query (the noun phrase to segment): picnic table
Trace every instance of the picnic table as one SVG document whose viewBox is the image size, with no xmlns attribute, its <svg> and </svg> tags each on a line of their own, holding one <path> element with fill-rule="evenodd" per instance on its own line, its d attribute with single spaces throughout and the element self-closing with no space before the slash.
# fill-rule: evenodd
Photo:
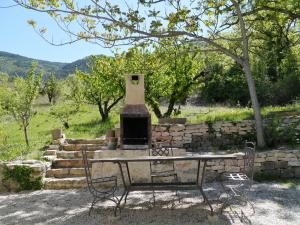
<svg viewBox="0 0 300 225">
<path fill-rule="evenodd" d="M 109 162 L 113 163 L 118 164 L 119 169 L 121 174 L 122 181 L 124 186 L 124 190 L 120 199 L 116 207 L 120 207 L 121 202 L 124 198 L 124 204 L 126 204 L 127 196 L 131 191 L 144 190 L 151 190 L 155 187 L 155 190 L 171 190 L 175 188 L 178 189 L 179 187 L 184 190 L 199 189 L 203 197 L 204 201 L 210 208 L 211 216 L 214 212 L 212 206 L 203 189 L 203 185 L 205 180 L 205 172 L 206 166 L 208 161 L 212 160 L 216 160 L 237 159 L 237 154 L 223 154 L 221 155 L 196 155 L 174 156 L 150 156 L 128 157 L 129 158 L 122 157 L 106 158 L 98 159 L 94 159 L 88 160 L 92 163 L 100 163 Z M 129 165 L 129 163 L 140 162 L 156 162 L 159 161 L 197 161 L 197 172 L 195 181 L 191 182 L 179 182 L 161 183 L 139 182 L 132 182 Z M 201 169 L 202 169 L 201 175 L 201 179 L 199 178 Z M 125 182 L 127 178 L 128 182 Z"/>
</svg>

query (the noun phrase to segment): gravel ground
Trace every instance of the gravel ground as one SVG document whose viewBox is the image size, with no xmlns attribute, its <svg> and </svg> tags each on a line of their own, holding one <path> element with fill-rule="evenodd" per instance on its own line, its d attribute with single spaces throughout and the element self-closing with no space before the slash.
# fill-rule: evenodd
<svg viewBox="0 0 300 225">
<path fill-rule="evenodd" d="M 127 204 L 122 212 L 120 217 L 114 217 L 112 209 L 113 205 L 109 202 L 98 203 L 96 209 L 92 211 L 91 217 L 87 215 L 90 203 L 92 199 L 89 193 L 86 189 L 78 190 L 46 190 L 30 192 L 23 192 L 16 194 L 0 194 L 0 224 L 3 225 L 30 225 L 34 224 L 51 225 L 61 224 L 66 225 L 95 225 L 111 224 L 122 225 L 128 224 L 145 225 L 169 225 L 217 224 L 224 225 L 224 224 L 281 225 L 300 225 L 300 182 L 296 186 L 290 188 L 287 184 L 265 183 L 255 184 L 249 198 L 254 204 L 255 213 L 252 209 L 250 205 L 244 206 L 235 205 L 231 209 L 226 209 L 224 213 L 213 220 L 208 220 L 208 208 L 203 202 L 201 195 L 197 191 L 180 192 L 182 202 L 174 201 L 174 193 L 170 192 L 156 192 L 157 202 L 155 208 L 150 204 L 152 192 L 136 192 L 130 193 Z M 215 192 L 216 184 L 205 187 L 211 200 L 218 194 Z M 216 209 L 220 206 L 215 202 L 212 206 Z"/>
</svg>

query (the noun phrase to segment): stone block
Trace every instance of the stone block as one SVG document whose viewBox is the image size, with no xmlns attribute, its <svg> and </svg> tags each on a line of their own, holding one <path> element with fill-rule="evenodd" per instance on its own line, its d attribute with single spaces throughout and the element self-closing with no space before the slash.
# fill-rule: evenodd
<svg viewBox="0 0 300 225">
<path fill-rule="evenodd" d="M 294 168 L 295 176 L 296 178 L 300 178 L 300 167 L 296 167 Z"/>
<path fill-rule="evenodd" d="M 182 140 L 186 143 L 191 143 L 192 139 L 190 138 L 186 138 L 184 136 Z"/>
<path fill-rule="evenodd" d="M 242 167 L 243 165 L 244 167 L 244 160 L 243 159 L 239 159 L 237 162 L 237 165 Z"/>
<path fill-rule="evenodd" d="M 186 118 L 159 118 L 158 121 L 159 119 L 159 124 L 185 124 L 187 120 Z"/>
<path fill-rule="evenodd" d="M 171 132 L 175 132 L 184 131 L 185 129 L 185 125 L 177 124 L 179 125 L 171 126 L 169 130 Z"/>
<path fill-rule="evenodd" d="M 174 136 L 173 139 L 175 141 L 180 141 L 184 138 L 181 136 Z"/>
<path fill-rule="evenodd" d="M 33 172 L 37 173 L 36 172 L 40 173 L 45 171 L 45 167 L 42 165 L 31 165 L 33 166 L 29 166 L 33 169 Z"/>
<path fill-rule="evenodd" d="M 254 163 L 254 167 L 261 167 L 262 164 L 260 163 Z"/>
<path fill-rule="evenodd" d="M 272 152 L 268 152 L 266 153 L 267 157 L 274 157 L 275 156 L 275 152 L 274 151 Z"/>
<path fill-rule="evenodd" d="M 267 155 L 267 153 L 257 153 L 257 157 L 259 158 L 262 157 L 260 158 L 265 158 Z"/>
<path fill-rule="evenodd" d="M 290 159 L 297 158 L 297 156 L 293 153 L 289 153 L 285 155 L 287 156 L 286 157 Z"/>
<path fill-rule="evenodd" d="M 274 161 L 275 162 L 279 160 L 275 157 L 266 157 L 266 161 Z"/>
<path fill-rule="evenodd" d="M 300 160 L 295 160 L 297 161 L 292 160 L 294 161 L 289 161 L 288 164 L 288 166 L 295 167 L 299 167 L 300 165 Z"/>
<path fill-rule="evenodd" d="M 255 158 L 255 162 L 258 163 L 265 162 L 267 160 L 264 158 Z"/>
<path fill-rule="evenodd" d="M 224 164 L 227 166 L 238 166 L 238 161 L 236 160 L 224 160 Z"/>
<path fill-rule="evenodd" d="M 275 168 L 275 162 L 267 161 L 265 162 L 263 162 L 262 165 L 263 170 L 271 170 Z"/>
<path fill-rule="evenodd" d="M 188 133 L 184 133 L 184 136 L 187 137 L 192 138 L 192 134 Z"/>
<path fill-rule="evenodd" d="M 207 162 L 208 167 L 209 166 L 212 166 L 216 165 L 216 162 L 211 160 Z"/>
<path fill-rule="evenodd" d="M 162 131 L 161 136 L 166 137 L 166 136 L 170 136 L 170 133 L 168 132 L 163 132 Z"/>
<path fill-rule="evenodd" d="M 167 130 L 167 126 L 157 125 L 154 127 L 154 130 L 157 132 L 163 132 Z"/>
<path fill-rule="evenodd" d="M 279 177 L 281 176 L 280 170 L 272 169 L 264 169 L 266 170 L 262 170 L 262 172 L 265 176 L 276 177 L 276 176 Z"/>
<path fill-rule="evenodd" d="M 224 170 L 227 172 L 240 172 L 241 167 L 240 169 L 240 167 L 230 166 L 225 166 Z"/>
<path fill-rule="evenodd" d="M 283 152 L 276 152 L 275 155 L 277 158 L 285 158 L 287 154 Z"/>
<path fill-rule="evenodd" d="M 60 129 L 56 129 L 52 130 L 52 140 L 57 140 L 61 138 L 62 136 L 62 130 Z"/>
<path fill-rule="evenodd" d="M 85 174 L 84 168 L 71 168 L 69 172 L 70 175 L 84 176 Z"/>
<path fill-rule="evenodd" d="M 171 132 L 170 135 L 174 137 L 176 137 L 180 136 L 180 137 L 184 136 L 184 133 L 182 132 Z"/>
<path fill-rule="evenodd" d="M 211 166 L 211 170 L 224 170 L 224 166 Z M 230 168 L 231 168 L 231 167 L 230 166 Z"/>
<path fill-rule="evenodd" d="M 286 161 L 278 161 L 277 164 L 277 168 L 288 168 L 288 162 Z"/>
<path fill-rule="evenodd" d="M 294 176 L 294 170 L 290 168 L 286 168 L 288 169 L 281 169 L 280 172 L 280 176 L 284 178 L 293 178 Z"/>
</svg>

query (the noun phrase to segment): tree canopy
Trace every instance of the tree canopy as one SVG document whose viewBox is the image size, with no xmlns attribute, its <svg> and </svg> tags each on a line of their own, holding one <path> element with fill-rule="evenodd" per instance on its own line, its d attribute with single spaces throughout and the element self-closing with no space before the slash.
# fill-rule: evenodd
<svg viewBox="0 0 300 225">
<path fill-rule="evenodd" d="M 5 110 L 12 115 L 17 122 L 19 122 L 24 132 L 24 135 L 27 146 L 29 146 L 28 132 L 28 128 L 30 123 L 31 118 L 34 116 L 35 112 L 33 106 L 35 100 L 39 93 L 39 90 L 43 73 L 36 71 L 37 63 L 33 63 L 31 69 L 29 70 L 26 78 L 19 77 L 15 78 L 13 83 L 13 87 L 7 87 L 4 91 L 0 92 L 0 95 L 2 92 L 2 96 L 0 96 L 0 103 Z"/>
<path fill-rule="evenodd" d="M 102 56 L 100 57 L 95 57 L 94 62 L 91 66 L 91 72 L 89 73 L 82 72 L 78 70 L 76 74 L 80 81 L 81 79 L 84 90 L 83 94 L 84 98 L 88 103 L 97 105 L 102 121 L 108 120 L 109 113 L 114 106 L 123 98 L 124 94 L 124 77 L 123 79 L 124 71 L 124 67 L 123 58 L 116 56 L 115 58 Z"/>
<path fill-rule="evenodd" d="M 50 41 L 52 44 L 61 45 L 82 40 L 93 42 L 108 47 L 127 44 L 138 43 L 151 40 L 156 41 L 162 38 L 181 37 L 182 42 L 191 42 L 201 44 L 202 50 L 211 51 L 218 51 L 233 59 L 236 63 L 240 64 L 245 74 L 252 105 L 255 116 L 258 146 L 265 146 L 260 108 L 249 55 L 249 38 L 252 36 L 253 26 L 261 17 L 260 12 L 270 12 L 283 14 L 295 21 L 294 26 L 299 17 L 299 11 L 296 6 L 299 4 L 296 0 L 290 0 L 278 3 L 278 1 L 220 0 L 215 1 L 211 0 L 184 1 L 176 0 L 161 0 L 155 1 L 149 0 L 129 1 L 125 1 L 125 4 L 121 4 L 117 1 L 84 1 L 54 0 L 50 1 L 40 0 L 14 0 L 19 4 L 27 8 L 48 14 L 56 20 L 60 28 L 67 33 L 69 39 L 62 43 L 55 43 Z M 47 29 L 42 27 L 38 27 L 36 21 L 30 20 L 29 22 L 40 34 L 46 40 L 52 40 L 47 38 Z M 74 22 L 77 22 L 78 28 L 69 25 Z M 227 35 L 233 31 L 233 35 Z"/>
</svg>

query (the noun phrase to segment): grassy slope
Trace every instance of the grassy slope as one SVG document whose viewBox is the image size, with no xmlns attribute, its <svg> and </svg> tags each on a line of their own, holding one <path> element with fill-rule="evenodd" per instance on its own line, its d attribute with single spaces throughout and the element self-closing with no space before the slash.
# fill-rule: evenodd
<svg viewBox="0 0 300 225">
<path fill-rule="evenodd" d="M 41 154 L 40 149 L 51 141 L 51 130 L 62 126 L 59 120 L 49 115 L 50 106 L 46 104 L 41 104 L 46 101 L 44 99 L 40 99 L 36 107 L 37 113 L 32 119 L 29 130 L 29 136 L 31 145 L 29 150 L 27 150 L 24 141 L 23 133 L 18 124 L 9 116 L 4 116 L 0 117 L 0 160 L 7 160 L 15 158 L 23 154 L 30 152 L 33 152 L 26 156 L 26 158 L 38 158 Z M 106 130 L 114 126 L 119 120 L 119 113 L 120 109 L 117 109 L 113 112 L 110 120 L 104 123 L 100 122 L 100 118 L 96 107 L 94 106 L 87 105 L 82 107 L 81 111 L 71 117 L 69 121 L 70 126 L 69 130 L 63 130 L 67 137 L 78 138 L 93 138 L 98 137 L 104 134 Z M 209 107 L 182 107 L 182 113 L 179 117 L 187 117 L 189 122 L 193 123 L 206 121 L 207 120 L 213 121 L 220 120 L 235 120 L 235 121 L 253 118 L 252 110 L 248 108 Z M 300 114 L 300 103 L 292 105 L 289 105 L 285 107 L 267 107 L 262 110 L 264 117 L 275 113 L 284 115 L 295 114 Z M 152 122 L 157 124 L 157 119 L 152 114 Z"/>
<path fill-rule="evenodd" d="M 211 107 L 194 107 L 188 106 L 190 107 L 182 107 L 182 114 L 178 117 L 187 117 L 189 122 L 194 123 L 206 121 L 217 121 L 222 120 L 233 121 L 237 121 L 249 119 L 254 119 L 252 108 L 237 108 L 217 106 Z M 262 108 L 262 113 L 263 117 L 268 117 L 274 115 L 281 115 L 279 116 L 289 115 L 300 114 L 300 103 L 284 106 L 270 106 Z"/>
<path fill-rule="evenodd" d="M 23 133 L 18 123 L 9 116 L 2 116 L 0 121 L 0 160 L 8 160 L 29 152 L 34 152 L 30 155 L 26 156 L 26 158 L 39 158 L 42 152 L 38 150 L 51 142 L 51 130 L 53 129 L 62 127 L 61 121 L 49 115 L 50 109 L 50 105 L 39 105 L 35 107 L 37 114 L 32 118 L 29 129 L 30 149 L 26 151 L 26 146 L 24 140 Z M 113 112 L 111 119 L 105 123 L 101 123 L 96 106 L 86 106 L 82 107 L 81 111 L 70 117 L 69 123 L 70 127 L 68 130 L 64 129 L 63 131 L 67 137 L 80 138 L 93 138 L 98 137 L 105 133 L 105 131 L 116 124 L 118 120 L 117 114 Z"/>
</svg>

